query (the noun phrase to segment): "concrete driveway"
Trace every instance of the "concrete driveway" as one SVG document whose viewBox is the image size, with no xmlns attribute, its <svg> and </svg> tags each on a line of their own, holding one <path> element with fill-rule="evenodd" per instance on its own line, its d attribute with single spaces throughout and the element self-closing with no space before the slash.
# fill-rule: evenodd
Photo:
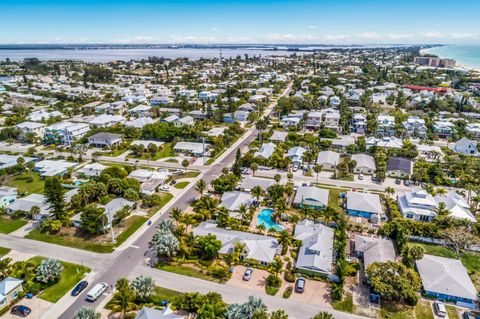
<svg viewBox="0 0 480 319">
<path fill-rule="evenodd" d="M 32 311 L 30 315 L 27 317 L 30 319 L 41 319 L 43 316 L 53 304 L 47 301 L 35 297 L 31 299 L 29 299 L 25 298 L 15 304 L 18 305 L 23 305 L 29 307 Z M 10 312 L 7 312 L 7 313 L 0 317 L 2 319 L 16 319 L 20 318 L 20 317 L 10 314 Z"/>
<path fill-rule="evenodd" d="M 239 265 L 234 267 L 234 271 L 230 280 L 225 284 L 254 291 L 262 293 L 265 293 L 266 278 L 267 278 L 269 274 L 268 271 L 263 270 L 259 269 L 254 269 L 251 280 L 249 281 L 245 281 L 242 279 L 245 271 L 247 267 Z"/>
<path fill-rule="evenodd" d="M 289 299 L 293 301 L 299 301 L 305 303 L 316 305 L 320 305 L 332 308 L 332 301 L 330 291 L 330 285 L 324 282 L 313 280 L 306 280 L 305 288 L 303 293 L 298 293 L 294 291 Z M 289 284 L 288 286 L 294 287 L 294 284 Z M 283 286 L 286 288 L 287 284 Z M 284 290 L 282 289 L 282 295 Z"/>
</svg>

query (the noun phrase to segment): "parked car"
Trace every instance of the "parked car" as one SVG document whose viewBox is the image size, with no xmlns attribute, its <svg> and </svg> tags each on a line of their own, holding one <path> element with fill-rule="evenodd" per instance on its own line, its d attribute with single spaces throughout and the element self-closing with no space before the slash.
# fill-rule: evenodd
<svg viewBox="0 0 480 319">
<path fill-rule="evenodd" d="M 241 173 L 246 175 L 250 174 L 250 169 L 248 168 L 242 168 L 241 171 Z"/>
<path fill-rule="evenodd" d="M 171 187 L 167 185 L 162 185 L 161 187 L 160 185 L 160 190 L 163 191 L 167 191 L 167 192 L 171 190 Z"/>
<path fill-rule="evenodd" d="M 252 268 L 247 268 L 245 272 L 244 271 L 243 279 L 244 281 L 248 281 L 252 278 L 253 270 Z"/>
<path fill-rule="evenodd" d="M 178 182 L 176 180 L 172 180 L 170 183 L 170 185 L 174 185 Z"/>
<path fill-rule="evenodd" d="M 86 299 L 87 301 L 94 302 L 108 289 L 108 284 L 104 282 L 102 283 L 96 284 L 87 294 Z"/>
<path fill-rule="evenodd" d="M 409 180 L 405 180 L 404 183 L 405 186 L 410 186 L 410 181 Z"/>
<path fill-rule="evenodd" d="M 303 293 L 305 289 L 305 283 L 306 283 L 304 278 L 298 278 L 295 284 L 295 291 L 298 293 Z"/>
<path fill-rule="evenodd" d="M 77 296 L 88 286 L 88 282 L 86 281 L 81 281 L 75 286 L 71 293 L 72 296 Z"/>
<path fill-rule="evenodd" d="M 401 180 L 397 178 L 395 181 L 395 184 L 400 185 L 401 184 Z"/>
<path fill-rule="evenodd" d="M 358 179 L 360 180 L 363 180 L 364 179 L 364 175 L 363 174 L 359 174 L 361 175 L 358 175 Z"/>
<path fill-rule="evenodd" d="M 475 319 L 479 318 L 479 317 L 472 313 L 467 311 L 466 311 L 462 314 L 462 318 L 465 319 Z"/>
<path fill-rule="evenodd" d="M 377 177 L 379 176 L 373 175 L 371 178 L 372 181 L 376 182 L 380 182 L 380 179 Z"/>
<path fill-rule="evenodd" d="M 21 317 L 26 317 L 31 313 L 31 309 L 29 307 L 22 305 L 17 305 L 13 307 L 12 308 L 10 312 L 13 316 L 14 315 Z"/>
<path fill-rule="evenodd" d="M 445 305 L 443 303 L 437 301 L 433 303 L 435 304 L 434 305 L 435 313 L 436 313 L 438 317 L 442 317 L 443 318 L 447 317 L 447 313 Z"/>
</svg>

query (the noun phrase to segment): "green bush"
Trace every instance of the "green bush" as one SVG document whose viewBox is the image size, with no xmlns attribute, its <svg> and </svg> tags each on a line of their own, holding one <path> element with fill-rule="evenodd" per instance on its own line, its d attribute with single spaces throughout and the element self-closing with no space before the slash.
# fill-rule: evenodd
<svg viewBox="0 0 480 319">
<path fill-rule="evenodd" d="M 285 299 L 289 298 L 291 295 L 293 291 L 293 289 L 290 285 L 289 288 L 288 286 L 284 292 L 282 297 Z"/>
<path fill-rule="evenodd" d="M 280 277 L 279 277 L 275 275 L 271 274 L 267 277 L 266 282 L 268 287 L 269 286 L 279 288 L 281 285 L 282 281 L 281 281 Z"/>
<path fill-rule="evenodd" d="M 295 273 L 292 271 L 285 271 L 284 276 L 285 281 L 292 283 L 295 282 Z"/>
<path fill-rule="evenodd" d="M 277 293 L 279 289 L 278 287 L 266 286 L 265 289 L 267 294 L 273 296 L 277 294 L 275 293 Z"/>
</svg>

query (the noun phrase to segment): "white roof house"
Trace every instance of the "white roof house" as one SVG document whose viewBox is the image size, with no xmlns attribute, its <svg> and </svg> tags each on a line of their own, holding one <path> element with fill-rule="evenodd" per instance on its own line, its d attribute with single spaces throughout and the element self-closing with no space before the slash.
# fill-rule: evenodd
<svg viewBox="0 0 480 319">
<path fill-rule="evenodd" d="M 241 189 L 249 192 L 250 191 L 256 186 L 260 186 L 263 190 L 266 190 L 275 183 L 272 179 L 260 178 L 251 176 L 247 176 L 240 182 L 239 187 Z"/>
<path fill-rule="evenodd" d="M 237 211 L 240 207 L 240 206 L 244 205 L 248 207 L 253 203 L 254 199 L 250 194 L 246 192 L 236 191 L 228 191 L 223 194 L 221 199 L 220 206 L 227 208 L 231 213 Z M 239 218 L 243 218 L 237 214 L 231 214 L 232 217 Z"/>
<path fill-rule="evenodd" d="M 307 150 L 304 148 L 300 146 L 297 146 L 290 149 L 289 150 L 287 154 L 287 157 L 289 157 L 292 159 L 292 163 L 296 163 L 301 164 L 303 161 L 303 155 Z"/>
<path fill-rule="evenodd" d="M 99 163 L 90 163 L 92 164 L 88 164 L 77 170 L 77 173 L 82 174 L 83 174 L 88 177 L 95 177 L 100 175 L 102 171 L 106 169 L 108 167 Z"/>
<path fill-rule="evenodd" d="M 50 119 L 51 118 L 59 117 L 63 117 L 62 113 L 58 111 L 53 111 L 49 112 L 44 109 L 39 109 L 41 110 L 34 111 L 29 114 L 27 118 L 31 121 L 37 122 L 40 121 L 45 121 Z"/>
<path fill-rule="evenodd" d="M 296 263 L 296 268 L 321 273 L 332 274 L 333 247 L 334 233 L 333 229 L 324 225 L 306 219 L 296 224 L 295 228 L 294 239 L 303 241 L 299 251 Z"/>
<path fill-rule="evenodd" d="M 125 126 L 127 126 L 141 129 L 142 128 L 147 125 L 155 123 L 155 122 L 152 118 L 148 117 L 141 117 L 125 122 Z"/>
<path fill-rule="evenodd" d="M 270 142 L 269 143 L 263 144 L 262 145 L 260 149 L 256 152 L 254 154 L 255 157 L 258 157 L 266 159 L 270 158 L 274 152 L 276 147 L 276 145 Z"/>
<path fill-rule="evenodd" d="M 208 148 L 210 144 L 205 143 L 189 142 L 179 142 L 175 144 L 174 149 L 175 151 L 180 152 L 185 152 L 190 153 L 196 156 L 203 156 Z"/>
<path fill-rule="evenodd" d="M 375 161 L 373 157 L 369 155 L 365 154 L 353 154 L 351 158 L 352 160 L 356 161 L 356 163 L 355 172 L 366 173 L 371 173 L 375 172 L 376 168 Z"/>
<path fill-rule="evenodd" d="M 394 246 L 392 240 L 383 238 L 363 236 L 357 234 L 355 237 L 355 251 L 359 257 L 362 257 L 364 262 L 364 267 L 367 268 L 371 264 L 375 262 L 395 261 L 396 256 Z"/>
<path fill-rule="evenodd" d="M 338 164 L 340 161 L 340 154 L 336 152 L 330 151 L 323 151 L 319 152 L 317 157 L 316 164 L 322 166 L 322 169 L 335 169 Z"/>
<path fill-rule="evenodd" d="M 124 117 L 119 115 L 101 114 L 89 122 L 90 125 L 94 127 L 109 127 L 118 124 L 124 124 L 126 121 Z"/>
<path fill-rule="evenodd" d="M 467 271 L 460 260 L 429 255 L 425 255 L 422 259 L 416 261 L 416 268 L 421 278 L 423 288 L 428 295 L 433 295 L 442 298 L 445 296 L 454 297 L 449 299 L 454 299 L 468 303 L 473 303 L 477 298 L 477 291 L 470 278 Z"/>
<path fill-rule="evenodd" d="M 347 210 L 365 212 L 374 213 L 380 215 L 382 212 L 382 207 L 379 195 L 370 193 L 356 192 L 352 191 L 348 191 L 346 196 L 347 200 Z"/>
<path fill-rule="evenodd" d="M 445 207 L 450 213 L 452 217 L 460 219 L 465 219 L 476 222 L 476 219 L 469 210 L 469 206 L 464 197 L 453 191 L 450 192 L 444 195 L 438 195 L 434 197 L 424 190 L 408 192 L 398 195 L 398 203 L 399 209 L 405 218 L 423 221 L 432 221 L 437 215 L 436 209 L 441 202 L 445 203 Z"/>
<path fill-rule="evenodd" d="M 188 317 L 185 315 L 180 314 L 176 314 L 169 306 L 166 307 L 161 310 L 144 306 L 138 313 L 135 319 L 184 319 Z"/>
<path fill-rule="evenodd" d="M 284 142 L 286 139 L 288 135 L 288 132 L 280 131 L 274 131 L 271 137 L 270 138 L 271 141 L 276 142 Z"/>
<path fill-rule="evenodd" d="M 466 155 L 469 155 L 476 156 L 479 154 L 477 146 L 477 142 L 469 139 L 465 137 L 464 137 L 454 143 L 453 148 L 452 148 L 454 152 L 459 153 Z"/>
<path fill-rule="evenodd" d="M 46 203 L 46 196 L 39 194 L 31 194 L 22 198 L 18 198 L 11 204 L 7 206 L 7 212 L 10 214 L 16 211 L 20 211 L 22 212 L 29 213 L 32 207 L 36 206 L 40 208 L 40 212 L 36 219 L 40 220 L 50 215 L 50 209 L 49 204 Z"/>
<path fill-rule="evenodd" d="M 20 156 L 21 155 L 16 155 L 0 154 L 0 169 L 16 166 L 18 158 L 23 157 L 23 158 L 25 161 L 25 163 L 31 162 L 31 161 L 35 160 L 35 158 Z"/>
<path fill-rule="evenodd" d="M 216 236 L 216 238 L 222 242 L 222 246 L 218 253 L 223 254 L 227 254 L 233 251 L 236 241 L 245 244 L 245 248 L 241 255 L 241 258 L 248 259 L 252 259 L 258 261 L 263 265 L 267 265 L 272 262 L 276 254 L 281 248 L 276 238 L 244 232 L 229 230 L 217 227 L 216 223 L 206 221 L 208 222 L 203 222 L 193 229 L 193 236 L 205 236 L 211 234 Z"/>
<path fill-rule="evenodd" d="M 35 163 L 34 170 L 40 173 L 40 175 L 45 177 L 62 175 L 67 172 L 67 168 L 73 167 L 77 165 L 77 163 L 68 162 L 63 160 L 45 160 Z"/>
<path fill-rule="evenodd" d="M 319 188 L 315 186 L 299 186 L 293 201 L 294 205 L 303 207 L 320 208 L 324 207 L 328 205 L 329 192 L 328 190 Z"/>
</svg>

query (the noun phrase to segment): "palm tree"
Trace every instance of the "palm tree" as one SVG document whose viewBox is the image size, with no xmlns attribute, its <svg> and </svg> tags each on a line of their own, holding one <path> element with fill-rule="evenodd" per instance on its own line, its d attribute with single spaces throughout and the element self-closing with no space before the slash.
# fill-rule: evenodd
<svg viewBox="0 0 480 319">
<path fill-rule="evenodd" d="M 206 182 L 202 179 L 200 179 L 196 184 L 196 189 L 198 193 L 199 191 L 200 196 L 203 196 L 203 194 L 207 188 L 208 186 Z"/>
<path fill-rule="evenodd" d="M 293 173 L 289 171 L 287 174 L 287 177 L 289 181 L 290 183 L 293 178 Z"/>
<path fill-rule="evenodd" d="M 256 198 L 257 202 L 259 202 L 259 198 L 264 195 L 264 192 L 261 186 L 256 185 L 258 186 L 254 186 L 251 191 L 251 194 Z"/>
<path fill-rule="evenodd" d="M 448 192 L 447 191 L 445 188 L 439 187 L 440 188 L 436 188 L 434 192 L 435 192 L 436 195 L 444 195 Z"/>
<path fill-rule="evenodd" d="M 189 165 L 189 161 L 186 159 L 184 159 L 181 164 L 182 164 L 182 166 L 185 170 L 185 172 L 187 172 L 187 168 Z"/>
<path fill-rule="evenodd" d="M 321 312 L 319 313 L 310 319 L 334 319 L 333 315 L 327 312 Z"/>
<path fill-rule="evenodd" d="M 275 174 L 274 177 L 275 182 L 278 184 L 279 183 L 281 179 L 281 175 L 279 174 Z"/>
<path fill-rule="evenodd" d="M 255 171 L 259 170 L 258 169 L 258 164 L 254 163 L 253 162 L 250 166 L 250 168 L 252 171 L 252 175 L 255 176 Z"/>
<path fill-rule="evenodd" d="M 129 312 L 137 309 L 137 305 L 135 304 L 136 294 L 134 289 L 130 285 L 129 281 L 125 278 L 122 278 L 117 281 L 116 286 L 116 292 L 110 302 L 112 312 L 120 312 L 120 318 L 124 319 L 126 314 Z"/>
<path fill-rule="evenodd" d="M 391 196 L 392 195 L 396 192 L 395 191 L 393 187 L 389 186 L 390 187 L 386 187 L 385 192 Z"/>
<path fill-rule="evenodd" d="M 292 237 L 290 233 L 288 231 L 284 230 L 279 233 L 278 242 L 284 247 L 288 248 L 292 243 Z"/>
<path fill-rule="evenodd" d="M 322 167 L 319 165 L 315 165 L 313 168 L 313 169 L 316 174 L 316 181 L 318 184 L 319 173 L 322 171 Z"/>
<path fill-rule="evenodd" d="M 172 219 L 176 221 L 177 227 L 179 223 L 182 218 L 182 210 L 180 208 L 176 207 L 172 209 L 171 214 Z"/>
</svg>

